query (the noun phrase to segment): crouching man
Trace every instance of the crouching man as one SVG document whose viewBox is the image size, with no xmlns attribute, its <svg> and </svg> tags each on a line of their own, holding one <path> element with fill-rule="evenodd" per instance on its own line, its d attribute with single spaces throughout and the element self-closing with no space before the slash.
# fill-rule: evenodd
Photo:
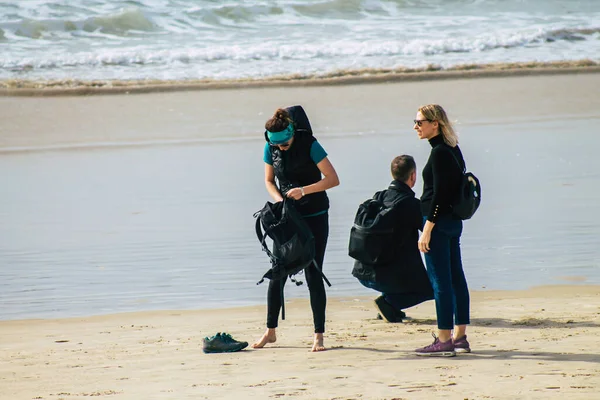
<svg viewBox="0 0 600 400">
<path fill-rule="evenodd" d="M 355 247 L 354 253 L 359 255 L 363 249 L 365 255 L 356 257 L 352 274 L 366 287 L 382 293 L 374 300 L 381 317 L 388 322 L 401 322 L 406 316 L 404 310 L 433 298 L 433 291 L 418 248 L 419 231 L 422 227 L 423 221 L 420 204 L 412 189 L 415 185 L 417 173 L 414 158 L 408 155 L 395 157 L 391 164 L 392 181 L 388 188 L 375 194 L 374 198 L 366 201 L 359 208 L 351 236 L 350 248 Z M 387 238 L 380 232 L 390 232 Z M 371 248 L 357 249 L 362 246 Z"/>
</svg>

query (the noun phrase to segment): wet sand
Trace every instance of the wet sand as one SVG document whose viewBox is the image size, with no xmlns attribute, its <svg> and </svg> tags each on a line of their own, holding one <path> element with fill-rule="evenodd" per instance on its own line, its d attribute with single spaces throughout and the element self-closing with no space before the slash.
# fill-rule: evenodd
<svg viewBox="0 0 600 400">
<path fill-rule="evenodd" d="M 276 107 L 302 103 L 311 117 L 312 124 L 318 127 L 319 138 L 387 132 L 412 133 L 411 123 L 418 105 L 436 102 L 443 105 L 451 116 L 460 124 L 566 119 L 581 116 L 598 118 L 598 99 L 597 90 L 600 86 L 600 73 L 572 73 L 561 75 L 543 75 L 470 79 L 466 77 L 452 80 L 356 84 L 352 85 L 303 87 L 299 86 L 225 89 L 164 93 L 94 96 L 74 96 L 47 98 L 31 97 L 0 97 L 0 152 L 45 149 L 62 149 L 195 143 L 209 141 L 253 140 L 260 136 L 260 128 Z"/>
</svg>

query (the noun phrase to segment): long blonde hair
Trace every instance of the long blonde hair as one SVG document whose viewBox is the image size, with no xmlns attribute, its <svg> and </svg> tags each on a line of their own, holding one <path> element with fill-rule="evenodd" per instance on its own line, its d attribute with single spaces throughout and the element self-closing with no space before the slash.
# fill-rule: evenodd
<svg viewBox="0 0 600 400">
<path fill-rule="evenodd" d="M 443 135 L 444 142 L 451 147 L 458 145 L 458 136 L 454 129 L 453 125 L 448 118 L 444 109 L 439 104 L 430 104 L 419 107 L 418 111 L 422 114 L 424 118 L 430 121 L 437 121 L 438 123 L 440 133 Z"/>
</svg>

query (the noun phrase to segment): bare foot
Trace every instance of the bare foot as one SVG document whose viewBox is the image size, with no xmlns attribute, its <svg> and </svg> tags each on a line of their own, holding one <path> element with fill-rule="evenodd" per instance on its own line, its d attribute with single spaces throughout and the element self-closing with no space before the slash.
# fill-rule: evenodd
<svg viewBox="0 0 600 400">
<path fill-rule="evenodd" d="M 268 328 L 264 334 L 261 338 L 261 339 L 254 343 L 251 347 L 256 349 L 263 348 L 266 344 L 271 343 L 275 343 L 276 341 L 276 334 L 275 329 L 272 329 Z"/>
<path fill-rule="evenodd" d="M 311 351 L 314 352 L 325 351 L 326 349 L 324 345 L 324 340 L 323 333 L 315 333 L 313 346 L 312 347 Z"/>
</svg>

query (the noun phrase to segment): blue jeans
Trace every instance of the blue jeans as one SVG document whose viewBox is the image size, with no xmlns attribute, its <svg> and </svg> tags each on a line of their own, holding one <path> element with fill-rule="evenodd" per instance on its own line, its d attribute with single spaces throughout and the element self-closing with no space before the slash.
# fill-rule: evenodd
<svg viewBox="0 0 600 400">
<path fill-rule="evenodd" d="M 381 292 L 385 300 L 397 310 L 400 311 L 404 309 L 412 307 L 425 301 L 434 299 L 432 293 L 401 293 L 390 285 L 384 283 L 362 280 L 358 280 L 362 285 L 368 288 Z"/>
<path fill-rule="evenodd" d="M 426 269 L 433 288 L 436 307 L 438 329 L 449 330 L 455 325 L 465 325 L 470 323 L 470 301 L 468 287 L 463 270 L 460 249 L 460 241 L 463 225 L 461 220 L 456 220 L 445 216 L 438 219 L 431 234 L 430 249 L 425 255 Z M 424 217 L 424 224 L 428 218 Z"/>
</svg>

